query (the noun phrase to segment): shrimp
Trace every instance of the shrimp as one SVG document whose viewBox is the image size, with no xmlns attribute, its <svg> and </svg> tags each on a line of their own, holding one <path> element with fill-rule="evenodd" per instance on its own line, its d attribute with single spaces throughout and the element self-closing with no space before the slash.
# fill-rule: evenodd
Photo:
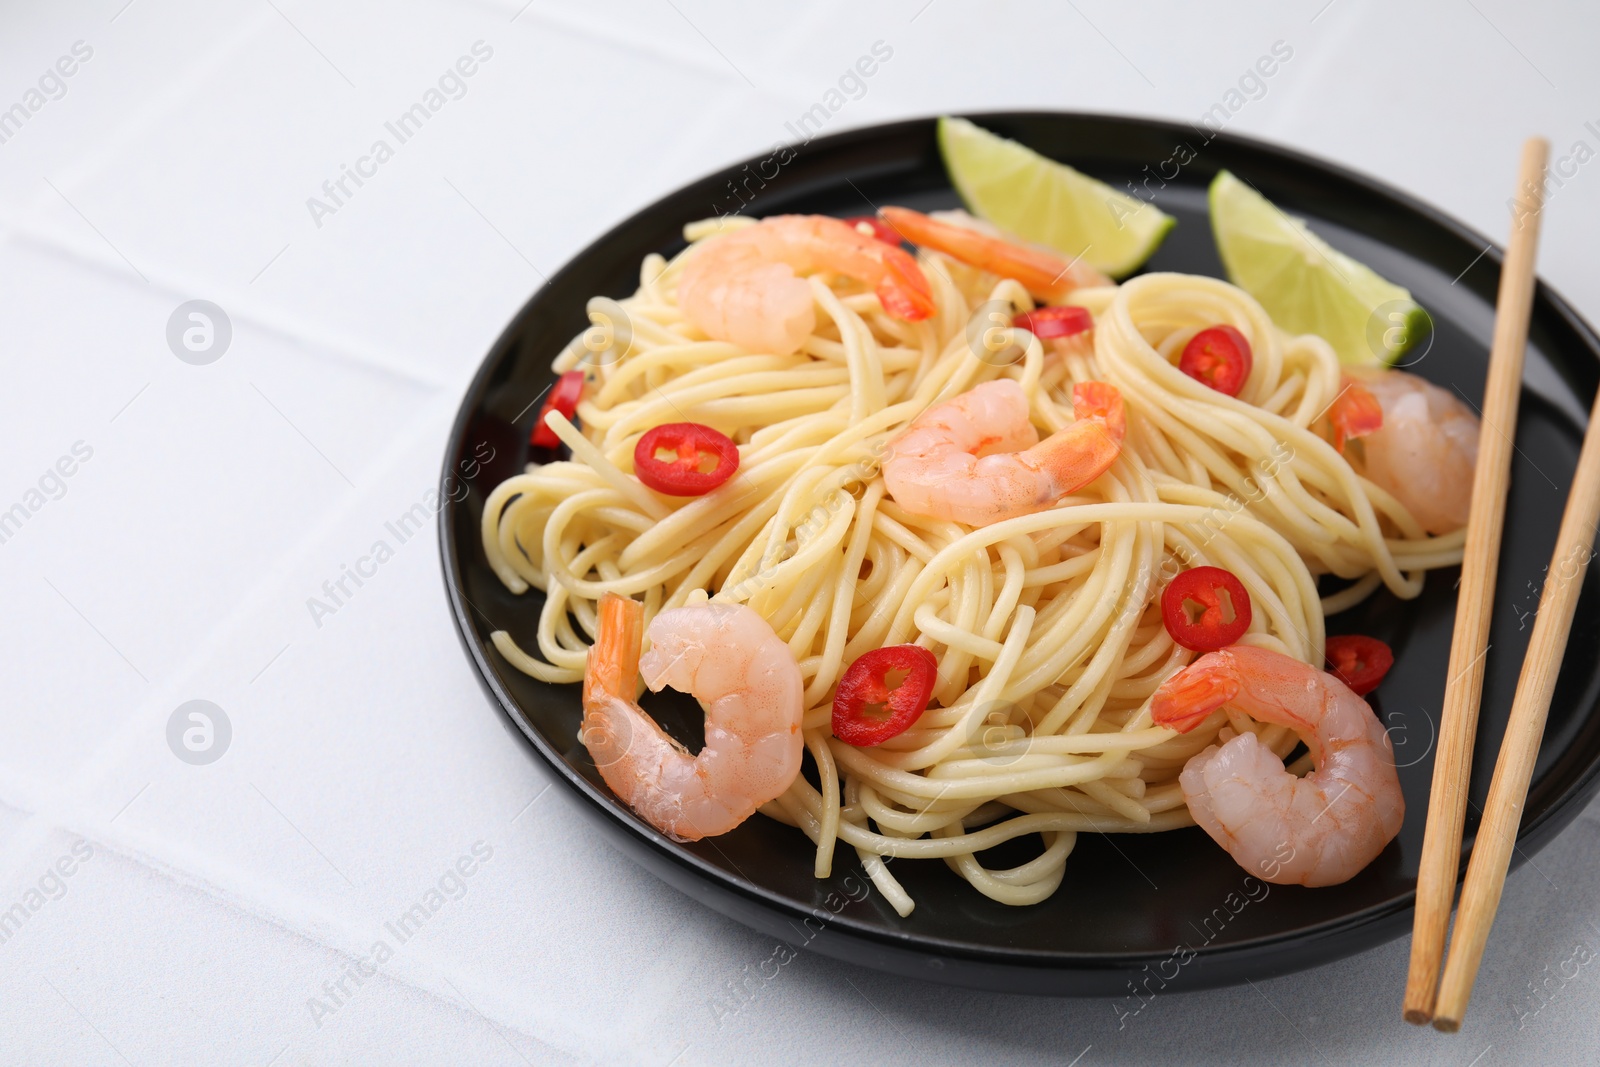
<svg viewBox="0 0 1600 1067">
<path fill-rule="evenodd" d="M 1344 439 L 1362 437 L 1362 454 L 1351 461 L 1366 478 L 1395 497 L 1430 534 L 1442 534 L 1464 527 L 1468 517 L 1480 429 L 1479 417 L 1454 394 L 1412 374 L 1390 370 L 1372 376 L 1346 380 L 1346 388 L 1330 413 L 1337 445 Z M 1372 419 L 1373 402 L 1382 414 Z"/>
<path fill-rule="evenodd" d="M 1093 267 L 1078 260 L 1068 261 L 1049 251 L 1027 246 L 986 233 L 975 225 L 958 225 L 904 207 L 883 207 L 879 212 L 887 222 L 911 243 L 947 254 L 964 263 L 1019 282 L 1037 299 L 1060 302 L 1076 289 L 1112 285 L 1112 280 Z"/>
<path fill-rule="evenodd" d="M 641 603 L 608 593 L 600 601 L 596 642 L 589 654 L 583 689 L 584 713 L 580 737 L 610 788 L 645 820 L 676 840 L 691 841 L 728 832 L 790 787 L 801 767 L 803 696 L 802 675 L 788 647 L 756 612 L 743 605 L 703 604 L 665 610 L 649 623 L 650 651 L 640 658 Z M 668 685 L 697 697 L 708 707 L 704 746 L 698 755 L 691 755 L 634 702 L 640 672 L 653 692 Z"/>
<path fill-rule="evenodd" d="M 1405 807 L 1388 734 L 1366 702 L 1332 675 L 1275 651 L 1236 644 L 1201 657 L 1160 686 L 1151 703 L 1153 721 L 1186 732 L 1225 703 L 1261 721 L 1290 726 L 1305 740 L 1317 769 L 1296 779 L 1253 733 L 1245 732 L 1190 758 L 1179 780 L 1194 820 L 1243 867 L 1273 883 L 1318 886 L 1342 883 L 1364 869 L 1399 832 Z"/>
<path fill-rule="evenodd" d="M 1335 449 L 1343 454 L 1348 441 L 1368 436 L 1383 426 L 1383 410 L 1376 397 L 1356 380 L 1345 374 L 1341 380 L 1341 390 L 1328 409 Z"/>
<path fill-rule="evenodd" d="M 887 314 L 906 322 L 928 318 L 935 308 L 930 286 L 914 258 L 904 250 L 861 233 L 840 219 L 814 215 L 772 216 L 744 229 L 708 240 L 685 265 L 678 289 L 678 300 L 689 321 L 714 339 L 730 342 L 750 351 L 786 355 L 797 351 L 816 326 L 810 285 L 796 274 L 830 271 L 873 286 Z"/>
<path fill-rule="evenodd" d="M 890 443 L 883 466 L 886 488 L 899 506 L 914 514 L 980 526 L 1043 509 L 1099 477 L 1117 458 L 1125 432 L 1123 401 L 1116 387 L 1100 382 L 1077 383 L 1073 390 L 1076 421 L 1041 442 L 1029 419 L 1029 403 L 1020 385 L 1012 379 L 990 381 L 926 410 Z"/>
</svg>

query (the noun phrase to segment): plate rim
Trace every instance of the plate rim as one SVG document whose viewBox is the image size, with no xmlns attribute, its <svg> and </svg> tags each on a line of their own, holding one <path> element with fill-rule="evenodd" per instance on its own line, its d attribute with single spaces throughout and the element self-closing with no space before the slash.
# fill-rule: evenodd
<svg viewBox="0 0 1600 1067">
<path fill-rule="evenodd" d="M 816 919 L 813 909 L 744 877 L 733 874 L 680 847 L 587 780 L 521 715 L 519 704 L 500 682 L 497 669 L 487 659 L 488 642 L 477 640 L 456 561 L 459 545 L 453 529 L 459 501 L 443 493 L 437 528 L 442 576 L 455 630 L 483 688 L 514 733 L 590 805 L 591 811 L 627 834 L 634 844 L 712 885 L 793 920 Z M 1167 959 L 1166 951 L 1078 952 L 976 944 L 932 935 L 884 929 L 840 912 L 826 916 L 829 929 L 886 948 L 1009 968 L 1058 971 L 1125 970 Z M 479 409 L 489 382 L 541 294 L 596 249 L 656 215 L 667 201 L 768 159 L 771 151 L 735 160 L 671 188 L 586 243 L 528 295 L 490 345 L 464 391 L 445 444 L 440 484 L 448 483 L 474 413 Z M 1479 257 L 1500 272 L 1504 247 L 1445 211 L 1374 176 L 1282 144 L 1224 131 L 1207 138 L 1325 173 L 1414 214 L 1484 252 Z M 1415 890 L 1309 926 L 1222 945 L 1191 947 L 1197 962 L 1218 963 L 1336 934 L 1373 932 L 1415 908 Z M 1598 748 L 1583 772 L 1543 813 L 1519 828 L 1511 869 L 1516 869 L 1574 819 L 1600 786 L 1600 752 Z M 1043 109 L 958 112 L 975 121 L 1073 120 L 1133 127 L 1181 136 L 1181 121 L 1108 112 Z M 820 155 L 866 141 L 910 133 L 938 122 L 936 113 L 853 127 L 810 140 L 800 148 Z M 1600 335 L 1556 289 L 1537 277 L 1534 309 L 1555 316 L 1584 342 L 1600 363 Z M 1465 846 L 1456 879 L 1464 877 L 1467 861 Z M 1324 966 L 1331 958 L 1305 965 Z"/>
</svg>

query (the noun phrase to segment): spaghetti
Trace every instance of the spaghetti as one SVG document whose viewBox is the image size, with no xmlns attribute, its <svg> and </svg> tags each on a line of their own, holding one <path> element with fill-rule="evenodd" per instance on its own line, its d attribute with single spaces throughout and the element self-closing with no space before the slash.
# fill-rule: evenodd
<svg viewBox="0 0 1600 1067">
<path fill-rule="evenodd" d="M 1460 562 L 1464 535 L 1429 536 L 1396 498 L 1363 479 L 1317 429 L 1343 388 L 1337 356 L 1319 337 L 1284 335 L 1249 295 L 1218 279 L 1157 273 L 1072 294 L 1093 315 L 1094 331 L 1045 342 L 1008 324 L 1034 304 L 1024 287 L 925 250 L 918 257 L 931 286 L 935 313 L 916 323 L 893 318 L 867 286 L 819 272 L 808 277 L 818 322 L 796 352 L 779 357 L 703 338 L 676 303 L 679 275 L 717 231 L 715 222 L 686 229 L 692 245 L 672 261 L 647 256 L 633 296 L 589 303 L 596 323 L 628 324 L 605 345 L 584 334 L 553 361 L 556 372 L 587 369 L 591 382 L 574 424 L 557 413 L 548 422 L 572 458 L 532 467 L 495 488 L 481 517 L 484 548 L 495 571 L 511 591 L 543 590 L 535 657 L 498 631 L 493 643 L 515 667 L 550 683 L 581 681 L 603 593 L 641 599 L 646 620 L 668 608 L 711 600 L 749 605 L 788 644 L 804 680 L 803 737 L 811 768 L 762 813 L 799 829 L 814 843 L 816 876 L 828 877 L 839 845 L 855 849 L 876 886 L 903 916 L 914 906 L 885 861 L 895 858 L 941 859 L 985 896 L 1016 906 L 1045 900 L 1057 889 L 1079 832 L 1146 833 L 1192 825 L 1177 775 L 1224 730 L 1250 732 L 1281 758 L 1297 747 L 1293 731 L 1238 714 L 1183 735 L 1153 723 L 1148 705 L 1160 683 L 1193 658 L 1163 627 L 1160 591 L 1178 571 L 1204 564 L 1228 569 L 1248 589 L 1255 616 L 1244 642 L 1321 665 L 1325 614 L 1348 608 L 1383 586 L 1399 597 L 1417 596 L 1426 570 Z M 1093 380 L 1113 383 L 1127 402 L 1127 435 L 1107 474 L 1048 509 L 975 528 L 909 513 L 888 496 L 879 468 L 888 442 L 926 408 L 1001 376 L 1023 386 L 1035 425 L 1053 433 L 1073 422 L 1072 385 Z M 932 703 L 911 728 L 874 748 L 853 747 L 830 734 L 831 696 L 845 668 L 869 650 L 912 641 L 938 653 Z M 740 468 L 725 485 L 699 498 L 669 498 L 651 493 L 632 475 L 634 443 L 654 425 L 691 421 L 716 428 L 740 444 Z M 1178 354 L 1198 330 L 1227 323 L 1249 338 L 1255 365 L 1237 397 L 1216 390 L 1178 369 Z M 985 868 L 978 855 L 1006 841 L 1037 833 L 1045 846 L 1037 857 L 1012 869 Z M 1330 573 L 1351 584 L 1319 599 L 1316 578 Z"/>
</svg>

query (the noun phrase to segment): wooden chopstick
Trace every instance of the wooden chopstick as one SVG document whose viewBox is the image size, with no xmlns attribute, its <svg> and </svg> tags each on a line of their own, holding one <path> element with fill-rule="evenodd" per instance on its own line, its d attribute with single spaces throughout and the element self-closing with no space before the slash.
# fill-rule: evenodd
<svg viewBox="0 0 1600 1067">
<path fill-rule="evenodd" d="M 1489 608 L 1494 592 L 1534 281 L 1534 268 L 1549 142 L 1534 136 L 1523 145 L 1516 201 L 1527 209 L 1517 212 L 1502 267 L 1465 546 L 1445 692 L 1418 879 L 1414 930 L 1404 1008 L 1405 1020 L 1421 1025 L 1433 1017 L 1457 875 L 1490 623 Z"/>
<path fill-rule="evenodd" d="M 1459 1029 L 1501 896 L 1524 805 L 1587 565 L 1592 556 L 1600 505 L 1600 395 L 1597 394 L 1542 594 L 1484 811 L 1471 856 L 1432 1021 L 1440 1031 L 1453 1032 Z"/>
</svg>

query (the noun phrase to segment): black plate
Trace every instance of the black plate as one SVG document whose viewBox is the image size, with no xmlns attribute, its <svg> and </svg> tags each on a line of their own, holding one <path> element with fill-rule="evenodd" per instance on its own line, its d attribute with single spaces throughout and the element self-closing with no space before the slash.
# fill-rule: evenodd
<svg viewBox="0 0 1600 1067">
<path fill-rule="evenodd" d="M 526 462 L 532 402 L 550 381 L 550 359 L 586 324 L 586 299 L 632 292 L 644 254 L 679 250 L 683 223 L 724 212 L 861 214 L 887 202 L 927 209 L 957 206 L 937 151 L 931 118 L 821 137 L 789 157 L 768 155 L 700 180 L 642 211 L 592 244 L 535 293 L 494 346 L 467 392 L 447 447 L 440 547 L 450 605 L 466 649 L 491 699 L 535 752 L 575 791 L 600 832 L 667 882 L 726 914 L 789 943 L 879 969 L 965 986 L 1030 993 L 1123 995 L 1133 986 L 1191 988 L 1239 982 L 1320 964 L 1397 937 L 1409 926 L 1455 600 L 1455 570 L 1433 573 L 1421 598 L 1403 603 L 1385 593 L 1330 621 L 1330 631 L 1375 633 L 1393 645 L 1398 662 L 1373 703 L 1394 737 L 1409 812 L 1399 838 L 1355 880 L 1331 888 L 1268 887 L 1250 878 L 1197 828 L 1145 836 L 1081 835 L 1059 892 L 1040 906 L 1013 909 L 985 899 L 938 861 L 900 861 L 894 868 L 918 904 L 903 920 L 867 884 L 850 849 L 842 848 L 831 880 L 812 879 L 812 846 L 796 831 L 758 816 L 724 837 L 686 846 L 666 839 L 612 798 L 577 739 L 579 688 L 543 685 L 514 670 L 490 645 L 487 634 L 500 627 L 533 650 L 539 595 L 512 596 L 487 567 L 477 529 L 487 491 Z M 1052 113 L 978 115 L 979 123 L 1122 188 L 1131 182 L 1181 222 L 1147 267 L 1222 276 L 1205 209 L 1205 187 L 1221 167 L 1233 170 L 1340 248 L 1410 289 L 1436 322 L 1431 348 L 1411 369 L 1480 402 L 1501 256 L 1498 248 L 1459 223 L 1379 183 L 1293 152 L 1224 134 L 1206 142 L 1193 127 L 1115 117 Z M 1559 296 L 1538 286 L 1493 625 L 1467 829 L 1471 843 L 1597 379 L 1597 336 Z M 1600 781 L 1600 727 L 1591 713 L 1600 699 L 1600 623 L 1590 570 L 1518 840 L 1519 863 L 1568 824 Z M 652 704 L 670 730 L 693 733 L 681 703 Z M 1031 846 L 1017 841 L 991 857 L 999 865 L 1026 859 Z"/>
</svg>

